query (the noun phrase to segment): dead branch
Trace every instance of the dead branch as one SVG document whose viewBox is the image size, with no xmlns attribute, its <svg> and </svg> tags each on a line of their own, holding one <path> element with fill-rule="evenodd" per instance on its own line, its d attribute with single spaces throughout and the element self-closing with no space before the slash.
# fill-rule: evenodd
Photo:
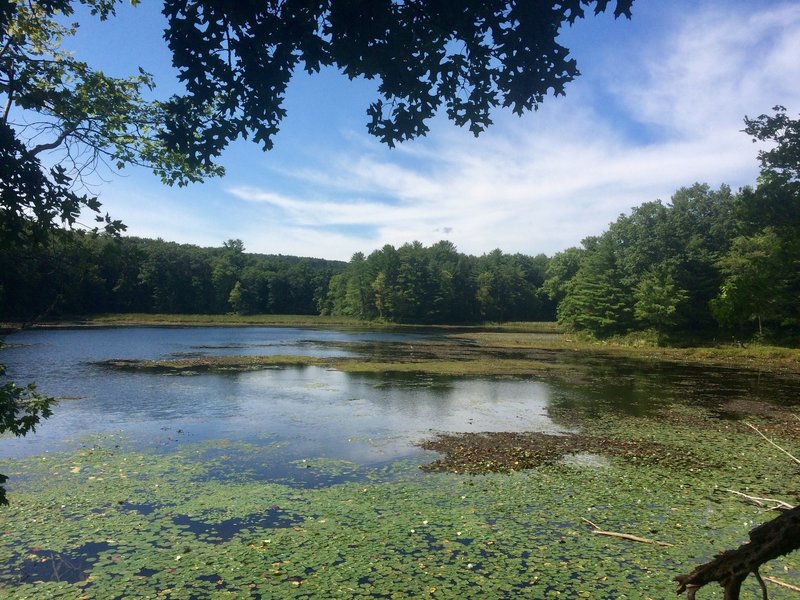
<svg viewBox="0 0 800 600">
<path fill-rule="evenodd" d="M 754 496 L 730 489 L 726 489 L 725 491 L 736 495 L 744 499 L 744 501 L 755 506 L 768 510 L 787 511 L 793 508 L 795 506 L 784 501 L 777 499 L 759 496 Z M 771 503 L 771 506 L 766 503 Z"/>
<path fill-rule="evenodd" d="M 696 567 L 691 573 L 675 577 L 674 581 L 678 583 L 677 594 L 687 591 L 687 600 L 694 600 L 697 590 L 711 582 L 717 582 L 724 590 L 724 600 L 739 600 L 742 582 L 752 573 L 756 578 L 762 590 L 763 599 L 767 600 L 767 589 L 758 571 L 759 567 L 769 561 L 789 553 L 800 548 L 800 506 L 787 508 L 786 503 L 772 499 L 760 498 L 728 490 L 752 502 L 772 501 L 780 503 L 774 508 L 783 510 L 778 517 L 755 528 L 749 532 L 750 541 L 733 550 L 728 550 L 717 555 L 714 560 Z M 758 433 L 762 438 L 785 454 L 795 463 L 800 464 L 800 460 L 768 438 L 752 424 L 745 422 L 746 425 Z"/>
<path fill-rule="evenodd" d="M 800 507 L 796 507 L 781 513 L 778 517 L 755 528 L 749 532 L 750 541 L 733 550 L 724 551 L 708 563 L 698 566 L 689 574 L 677 576 L 673 579 L 678 583 L 677 594 L 687 591 L 687 600 L 694 600 L 697 590 L 711 582 L 717 582 L 724 588 L 724 600 L 739 600 L 742 582 L 752 573 L 756 573 L 762 564 L 800 548 Z"/>
<path fill-rule="evenodd" d="M 585 518 L 581 517 L 581 519 L 592 527 L 592 532 L 597 535 L 600 535 L 619 538 L 644 543 L 655 544 L 663 546 L 671 547 L 674 545 L 669 543 L 651 539 L 623 533 L 602 530 L 599 526 Z"/>
<path fill-rule="evenodd" d="M 800 587 L 793 585 L 773 577 L 768 576 L 763 578 L 764 580 L 774 584 L 780 587 L 785 587 L 783 588 L 789 589 L 793 591 L 800 592 Z"/>
<path fill-rule="evenodd" d="M 764 439 L 773 446 L 788 456 L 791 460 L 800 465 L 800 459 L 799 459 L 783 448 L 768 438 L 757 428 L 749 422 L 744 422 L 745 426 L 746 425 L 755 431 Z"/>
</svg>

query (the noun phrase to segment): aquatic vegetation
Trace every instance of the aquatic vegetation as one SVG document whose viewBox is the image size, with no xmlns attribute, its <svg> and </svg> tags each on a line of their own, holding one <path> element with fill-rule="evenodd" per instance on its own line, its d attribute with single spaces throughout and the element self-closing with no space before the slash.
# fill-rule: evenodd
<svg viewBox="0 0 800 600">
<path fill-rule="evenodd" d="M 771 517 L 726 490 L 798 501 L 800 489 L 797 467 L 744 423 L 752 423 L 777 443 L 798 453 L 800 426 L 796 404 L 796 379 L 638 359 L 622 354 L 574 351 L 562 346 L 537 347 L 533 337 L 558 335 L 520 329 L 486 333 L 462 331 L 391 345 L 336 341 L 336 348 L 358 356 L 172 356 L 166 361 L 117 361 L 105 375 L 152 386 L 173 385 L 185 390 L 192 411 L 200 411 L 197 394 L 211 381 L 224 401 L 211 407 L 201 419 L 227 418 L 281 399 L 262 383 L 273 378 L 297 386 L 286 419 L 243 439 L 208 439 L 182 433 L 182 419 L 153 436 L 95 436 L 81 440 L 79 448 L 6 461 L 11 505 L 0 511 L 0 597 L 39 598 L 407 597 L 666 598 L 674 594 L 673 576 L 746 539 L 748 530 Z M 458 410 L 478 414 L 482 406 L 469 404 L 469 390 L 489 385 L 526 428 L 538 417 L 559 436 L 528 432 L 430 433 L 425 451 L 407 450 L 381 458 L 381 444 L 408 433 L 383 426 L 382 417 L 421 409 L 412 399 L 433 390 L 449 396 L 437 416 L 418 430 L 424 432 Z M 316 423 L 343 446 L 310 445 L 301 428 L 281 433 L 311 409 L 324 413 Z M 764 566 L 763 574 L 796 583 L 800 576 L 800 557 L 794 554 Z M 374 429 L 337 432 L 333 421 L 366 415 L 379 421 Z M 601 528 L 672 544 L 661 546 L 599 536 L 584 518 Z M 397 391 L 394 414 L 383 403 L 363 400 Z M 538 402 L 537 389 L 546 385 L 530 378 L 547 377 L 547 401 Z M 792 598 L 792 592 L 773 587 L 770 598 Z M 160 425 L 160 413 L 153 408 L 140 414 Z M 258 391 L 239 406 L 246 383 Z M 757 583 L 748 580 L 746 594 L 757 594 Z M 703 598 L 721 598 L 721 591 L 708 589 Z M 379 437 L 375 453 L 363 451 Z M 236 372 L 276 368 L 263 374 Z M 197 430 L 206 422 L 185 420 Z M 235 383 L 237 395 L 224 396 Z M 597 460 L 563 460 L 575 456 Z"/>
<path fill-rule="evenodd" d="M 740 543 L 750 528 L 769 516 L 720 489 L 727 487 L 785 497 L 799 496 L 796 474 L 776 449 L 765 448 L 756 436 L 741 435 L 737 421 L 722 421 L 706 415 L 718 427 L 693 430 L 684 424 L 631 416 L 597 423 L 590 435 L 632 440 L 671 452 L 676 460 L 641 461 L 613 456 L 609 466 L 601 469 L 552 462 L 514 474 L 467 475 L 419 472 L 414 461 L 397 464 L 393 473 L 362 467 L 363 479 L 322 487 L 304 488 L 246 476 L 222 479 L 213 476 L 233 453 L 257 453 L 262 461 L 281 447 L 206 441 L 155 454 L 97 441 L 90 447 L 75 452 L 33 457 L 10 462 L 14 478 L 10 506 L 3 511 L 0 587 L 20 598 L 197 597 L 445 597 L 480 598 L 527 593 L 538 597 L 665 598 L 673 593 L 672 576 L 687 564 L 708 558 L 717 550 Z M 346 461 L 311 457 L 293 465 L 297 471 L 354 472 L 358 466 Z M 636 534 L 674 544 L 662 547 L 593 535 L 582 516 L 610 530 Z M 791 580 L 800 576 L 800 557 L 792 555 L 763 568 L 764 574 Z M 679 458 L 690 449 L 704 464 L 688 467 Z M 789 592 L 773 588 L 772 598 L 790 598 Z M 721 598 L 714 589 L 704 597 Z"/>
<path fill-rule="evenodd" d="M 586 454 L 599 454 L 613 456 L 640 465 L 668 464 L 691 469 L 699 469 L 708 463 L 687 450 L 677 456 L 669 446 L 650 441 L 625 440 L 581 434 L 556 435 L 534 432 L 485 432 L 481 433 L 444 433 L 418 444 L 422 448 L 439 452 L 446 456 L 422 467 L 428 471 L 444 471 L 475 474 L 496 472 L 505 473 L 525 470 L 556 463 L 567 455 Z"/>
<path fill-rule="evenodd" d="M 104 366 L 124 370 L 164 373 L 191 374 L 205 372 L 222 372 L 226 371 L 239 372 L 287 366 L 323 366 L 327 364 L 325 360 L 315 357 L 303 356 L 270 355 L 268 356 L 203 356 L 187 358 L 156 360 L 116 359 L 104 361 L 100 364 Z"/>
</svg>

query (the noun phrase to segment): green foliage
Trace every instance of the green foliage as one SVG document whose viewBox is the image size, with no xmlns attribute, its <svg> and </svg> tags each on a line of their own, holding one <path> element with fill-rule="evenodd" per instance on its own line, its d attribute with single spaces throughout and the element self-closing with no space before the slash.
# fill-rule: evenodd
<svg viewBox="0 0 800 600">
<path fill-rule="evenodd" d="M 737 209 L 737 215 L 740 233 L 717 263 L 725 278 L 710 306 L 721 325 L 740 330 L 751 321 L 756 321 L 758 335 L 766 335 L 765 326 L 775 330 L 774 336 L 784 336 L 800 330 L 800 306 L 796 303 L 800 290 L 800 168 L 800 119 L 789 119 L 783 107 L 777 106 L 774 115 L 762 115 L 755 119 L 746 119 L 746 130 L 755 140 L 772 144 L 772 148 L 759 152 L 761 172 L 757 188 L 743 190 Z"/>
<path fill-rule="evenodd" d="M 667 206 L 659 202 L 645 203 L 617 219 L 602 236 L 585 240 L 583 249 L 573 248 L 552 257 L 544 287 L 551 299 L 559 300 L 558 315 L 563 326 L 601 336 L 624 334 L 637 329 L 651 329 L 660 336 L 684 333 L 718 335 L 720 326 L 737 334 L 753 335 L 749 322 L 757 323 L 756 335 L 790 338 L 800 330 L 800 306 L 795 302 L 800 292 L 800 176 L 800 121 L 789 118 L 782 107 L 775 107 L 775 114 L 746 120 L 746 132 L 772 147 L 759 153 L 761 172 L 757 188 L 745 188 L 735 195 L 726 185 L 715 191 L 700 183 L 677 191 Z"/>
<path fill-rule="evenodd" d="M 348 316 L 366 320 L 379 319 L 402 323 L 463 323 L 479 321 L 552 320 L 554 307 L 540 291 L 548 261 L 545 256 L 505 255 L 499 249 L 479 258 L 460 254 L 451 242 L 441 241 L 427 248 L 417 241 L 396 249 L 389 244 L 365 257 L 360 251 L 354 255 L 345 271 L 331 278 L 323 314 Z"/>
<path fill-rule="evenodd" d="M 40 421 L 52 415 L 52 407 L 55 402 L 53 398 L 44 396 L 36 392 L 36 387 L 33 383 L 20 387 L 11 381 L 7 381 L 5 365 L 0 364 L 0 435 L 8 431 L 16 436 L 23 436 L 30 432 L 34 432 Z M 4 485 L 8 478 L 0 473 L 0 505 L 7 505 L 8 502 Z M 0 349 L 2 349 L 2 342 L 0 342 Z"/>
<path fill-rule="evenodd" d="M 756 140 L 774 142 L 774 147 L 759 152 L 759 159 L 761 166 L 761 175 L 762 181 L 773 179 L 782 180 L 787 183 L 800 184 L 800 120 L 790 118 L 786 113 L 786 109 L 781 106 L 775 106 L 773 115 L 763 114 L 755 119 L 745 118 L 746 127 L 744 131 L 750 135 Z"/>
<path fill-rule="evenodd" d="M 718 263 L 725 278 L 718 295 L 710 304 L 715 317 L 722 325 L 737 326 L 752 320 L 757 321 L 759 334 L 763 333 L 763 321 L 778 321 L 781 315 L 786 314 L 786 310 L 780 303 L 787 301 L 785 291 L 787 286 L 786 278 L 785 258 L 781 250 L 781 240 L 773 229 L 767 228 L 755 236 L 741 236 L 734 239 L 730 250 Z"/>
<path fill-rule="evenodd" d="M 128 78 L 110 77 L 79 60 L 62 48 L 62 42 L 77 32 L 77 24 L 65 25 L 64 17 L 73 14 L 73 1 L 51 0 L 47 2 L 4 2 L 0 8 L 3 26 L 0 32 L 0 94 L 5 100 L 0 120 L 0 164 L 5 174 L 0 185 L 3 201 L 0 211 L 0 239 L 8 243 L 32 231 L 44 232 L 60 223 L 72 226 L 83 208 L 96 212 L 96 221 L 109 231 L 120 231 L 123 225 L 100 213 L 100 204 L 96 198 L 79 192 L 83 176 L 104 164 L 116 169 L 131 164 L 144 165 L 160 175 L 165 182 L 183 184 L 222 172 L 212 163 L 190 166 L 184 158 L 166 147 L 159 133 L 164 126 L 165 115 L 161 104 L 145 100 L 145 94 L 153 89 L 152 77 L 142 71 Z M 113 0 L 83 0 L 100 19 L 111 15 L 117 2 Z M 46 153 L 51 167 L 45 167 L 39 158 Z"/>
<path fill-rule="evenodd" d="M 576 247 L 572 247 L 557 253 L 551 257 L 547 265 L 546 272 L 546 278 L 542 285 L 542 289 L 552 301 L 559 303 L 565 296 L 567 292 L 567 284 L 576 274 L 580 266 L 582 255 L 586 250 Z"/>
<path fill-rule="evenodd" d="M 565 286 L 566 294 L 559 306 L 557 314 L 559 323 L 567 329 L 585 331 L 599 337 L 603 337 L 627 331 L 631 322 L 632 311 L 631 292 L 622 281 L 615 248 L 610 236 L 603 236 L 586 255 L 575 275 Z"/>
<path fill-rule="evenodd" d="M 619 217 L 602 236 L 585 239 L 583 249 L 572 249 L 554 257 L 550 264 L 545 288 L 552 298 L 561 298 L 558 309 L 559 321 L 572 330 L 584 330 L 600 337 L 627 333 L 637 329 L 651 329 L 662 336 L 688 331 L 699 332 L 712 330 L 714 322 L 708 306 L 722 282 L 718 261 L 727 250 L 736 232 L 735 213 L 738 199 L 726 185 L 715 191 L 706 185 L 697 184 L 677 191 L 668 205 L 658 202 L 648 202 Z"/>
<path fill-rule="evenodd" d="M 688 297 L 687 291 L 679 288 L 676 282 L 676 268 L 674 263 L 662 262 L 653 267 L 642 277 L 634 290 L 634 315 L 637 321 L 646 327 L 662 332 L 674 330 L 681 324 L 679 310 Z"/>
<path fill-rule="evenodd" d="M 128 78 L 112 78 L 80 61 L 62 48 L 62 42 L 76 32 L 78 24 L 65 24 L 76 3 L 69 0 L 47 0 L 39 2 L 0 1 L 0 98 L 4 99 L 0 121 L 0 262 L 3 280 L 0 286 L 0 311 L 22 310 L 28 319 L 43 315 L 60 302 L 82 301 L 84 310 L 92 310 L 103 303 L 104 294 L 92 295 L 103 287 L 98 260 L 84 260 L 90 253 L 74 252 L 83 242 L 79 239 L 65 240 L 58 226 L 74 227 L 83 209 L 95 214 L 96 227 L 115 234 L 125 229 L 123 223 L 101 213 L 99 200 L 83 192 L 83 177 L 103 164 L 118 169 L 130 164 L 147 166 L 169 183 L 185 184 L 222 171 L 214 164 L 192 165 L 165 145 L 161 137 L 165 115 L 162 105 L 144 99 L 152 89 L 152 78 L 142 70 Z M 21 387 L 5 382 L 0 390 L 0 433 L 7 430 L 19 436 L 33 430 L 40 419 L 49 417 L 51 400 L 36 393 L 33 385 Z M 113 14 L 117 0 L 81 0 L 101 20 Z M 5 489 L 0 485 L 0 502 L 5 501 Z M 68 257 L 56 251 L 60 247 L 70 252 Z"/>
<path fill-rule="evenodd" d="M 246 254 L 240 240 L 229 240 L 220 248 L 207 248 L 139 238 L 117 237 L 78 231 L 53 231 L 43 243 L 21 254 L 18 248 L 0 248 L 0 267 L 3 271 L 3 286 L 0 290 L 0 318 L 27 322 L 42 316 L 79 315 L 117 312 L 222 314 L 232 310 L 241 313 L 315 314 L 318 297 L 326 293 L 330 277 L 344 267 L 344 263 L 314 259 Z"/>
<path fill-rule="evenodd" d="M 389 145 L 428 133 L 428 121 L 443 107 L 449 119 L 477 135 L 490 125 L 493 108 L 509 108 L 518 115 L 536 108 L 550 92 L 558 97 L 578 74 L 577 63 L 556 39 L 562 27 L 584 17 L 587 6 L 599 13 L 608 10 L 609 0 L 572 0 L 568 2 L 519 3 L 506 0 L 465 0 L 454 4 L 444 3 L 378 1 L 222 3 L 209 0 L 165 0 L 163 10 L 168 22 L 165 37 L 188 94 L 173 97 L 165 106 L 170 119 L 163 137 L 169 148 L 199 166 L 219 155 L 231 140 L 249 136 L 268 150 L 286 112 L 282 104 L 292 74 L 300 68 L 311 74 L 329 66 L 351 78 L 377 79 L 379 98 L 368 107 L 368 131 Z M 629 16 L 632 0 L 616 0 L 613 14 Z"/>
</svg>

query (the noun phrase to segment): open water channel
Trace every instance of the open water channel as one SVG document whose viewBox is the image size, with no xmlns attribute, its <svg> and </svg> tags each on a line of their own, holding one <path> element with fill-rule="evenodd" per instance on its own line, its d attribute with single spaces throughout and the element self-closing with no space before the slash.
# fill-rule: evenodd
<svg viewBox="0 0 800 600">
<path fill-rule="evenodd" d="M 293 355 L 322 357 L 355 355 L 360 344 L 370 346 L 429 339 L 433 334 L 412 334 L 251 327 L 245 328 L 126 328 L 28 331 L 11 336 L 2 355 L 11 378 L 20 383 L 35 381 L 40 392 L 59 398 L 53 417 L 42 423 L 33 436 L 2 440 L 2 453 L 11 457 L 59 450 L 77 443 L 88 434 L 124 433 L 134 443 L 145 446 L 211 439 L 290 441 L 293 455 L 324 455 L 359 462 L 384 461 L 415 453 L 413 442 L 433 430 L 456 431 L 516 430 L 553 431 L 559 429 L 545 414 L 553 390 L 543 382 L 518 379 L 447 379 L 416 375 L 381 376 L 349 374 L 314 366 L 265 369 L 251 372 L 171 374 L 125 371 L 101 364 L 109 359 L 176 359 L 226 355 Z"/>
</svg>

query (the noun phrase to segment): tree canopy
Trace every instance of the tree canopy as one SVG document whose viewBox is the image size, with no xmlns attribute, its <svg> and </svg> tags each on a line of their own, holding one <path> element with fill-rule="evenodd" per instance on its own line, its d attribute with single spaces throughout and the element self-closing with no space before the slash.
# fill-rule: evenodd
<svg viewBox="0 0 800 600">
<path fill-rule="evenodd" d="M 80 3 L 99 19 L 110 18 L 122 0 L 3 0 L 0 4 L 0 96 L 4 100 L 0 123 L 0 164 L 9 175 L 1 181 L 0 235 L 16 235 L 28 225 L 44 229 L 59 222 L 73 226 L 84 208 L 97 213 L 96 219 L 112 232 L 124 226 L 101 214 L 98 199 L 81 192 L 81 178 L 103 162 L 116 169 L 132 164 L 149 167 L 167 183 L 185 184 L 224 172 L 215 161 L 231 141 L 249 137 L 268 150 L 286 113 L 283 102 L 292 74 L 300 68 L 310 73 L 332 66 L 351 78 L 378 79 L 378 97 L 368 108 L 368 130 L 388 145 L 427 133 L 429 120 L 442 108 L 454 123 L 478 134 L 490 125 L 492 109 L 503 106 L 518 114 L 535 109 L 548 94 L 560 95 L 579 72 L 576 62 L 556 39 L 563 26 L 584 17 L 588 8 L 598 14 L 609 10 L 609 0 L 521 3 L 511 0 L 471 0 L 455 3 L 438 0 L 297 0 L 232 2 L 215 0 L 164 0 L 163 11 L 168 23 L 164 34 L 185 91 L 162 101 L 146 100 L 153 87 L 153 78 L 142 70 L 127 78 L 113 78 L 77 59 L 61 46 L 78 28 L 78 24 L 65 24 Z M 615 0 L 613 15 L 630 17 L 633 0 Z"/>
<path fill-rule="evenodd" d="M 285 114 L 283 99 L 293 73 L 299 68 L 313 74 L 323 67 L 334 67 L 351 78 L 378 79 L 378 98 L 368 107 L 368 131 L 389 145 L 428 133 L 428 122 L 443 106 L 449 119 L 478 135 L 490 125 L 492 108 L 505 107 L 520 115 L 537 107 L 547 94 L 563 95 L 566 85 L 579 74 L 577 63 L 556 39 L 562 27 L 584 17 L 588 7 L 598 14 L 608 10 L 609 0 L 571 0 L 564 2 L 517 2 L 513 0 L 342 0 L 238 2 L 203 0 L 164 0 L 164 13 L 169 20 L 165 35 L 187 92 L 167 101 L 168 122 L 166 140 L 169 146 L 199 165 L 218 155 L 232 139 L 250 136 L 268 150 Z M 616 0 L 613 14 L 630 17 L 633 0 Z"/>
<path fill-rule="evenodd" d="M 552 258 L 544 288 L 558 304 L 559 321 L 567 328 L 585 331 L 601 337 L 645 329 L 653 330 L 662 338 L 693 335 L 716 336 L 723 333 L 739 338 L 758 337 L 792 341 L 800 332 L 800 311 L 796 300 L 800 291 L 800 176 L 800 119 L 793 119 L 778 105 L 771 114 L 745 119 L 747 134 L 770 145 L 759 153 L 761 171 L 757 186 L 734 193 L 726 185 L 715 191 L 700 183 L 677 191 L 667 206 L 659 202 L 648 202 L 619 217 L 603 235 L 586 239 L 583 248 L 573 248 Z"/>
<path fill-rule="evenodd" d="M 221 172 L 218 167 L 193 167 L 180 155 L 169 149 L 163 140 L 165 113 L 162 103 L 145 100 L 145 94 L 154 88 L 151 76 L 142 71 L 126 78 L 111 77 L 76 58 L 61 45 L 76 32 L 78 24 L 64 24 L 73 13 L 75 3 L 68 0 L 49 0 L 37 2 L 0 1 L 0 98 L 4 99 L 0 119 L 0 162 L 4 175 L 0 183 L 0 238 L 7 244 L 14 238 L 33 229 L 40 233 L 58 225 L 74 226 L 84 208 L 97 214 L 96 220 L 110 231 L 119 231 L 123 225 L 100 212 L 100 201 L 84 191 L 83 178 L 103 163 L 117 169 L 133 163 L 150 168 L 166 182 L 182 184 Z M 117 0 L 82 0 L 98 18 L 105 19 L 113 14 Z"/>
</svg>

